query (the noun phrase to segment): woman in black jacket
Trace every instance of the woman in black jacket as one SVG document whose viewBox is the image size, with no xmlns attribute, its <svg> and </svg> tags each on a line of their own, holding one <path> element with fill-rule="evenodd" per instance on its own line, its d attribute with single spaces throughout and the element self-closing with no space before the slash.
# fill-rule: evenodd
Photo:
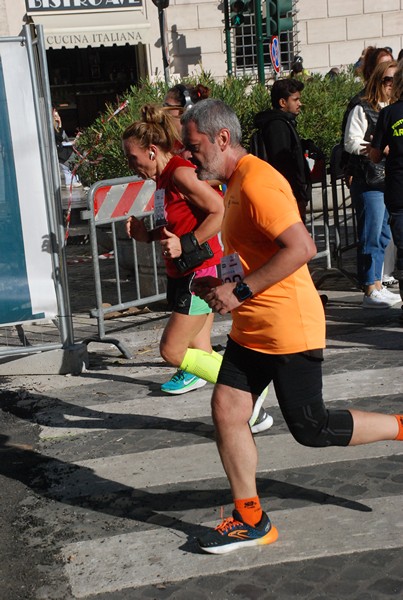
<svg viewBox="0 0 403 600">
<path fill-rule="evenodd" d="M 392 99 L 396 101 L 381 110 L 369 151 L 370 159 L 378 164 L 386 155 L 385 166 L 385 185 L 384 200 L 390 216 L 390 225 L 394 243 L 397 250 L 396 270 L 394 274 L 399 281 L 400 295 L 403 301 L 403 62 L 400 62 L 393 76 Z"/>
</svg>

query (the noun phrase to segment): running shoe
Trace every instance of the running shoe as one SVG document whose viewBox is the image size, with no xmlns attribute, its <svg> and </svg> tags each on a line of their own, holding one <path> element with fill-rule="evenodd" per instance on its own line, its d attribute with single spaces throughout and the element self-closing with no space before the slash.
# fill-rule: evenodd
<svg viewBox="0 0 403 600">
<path fill-rule="evenodd" d="M 265 412 L 265 410 L 261 407 L 267 395 L 268 391 L 268 387 L 266 387 L 257 399 L 255 403 L 252 415 L 249 421 L 249 425 L 253 434 L 258 433 L 265 430 L 270 428 L 273 424 L 273 420 L 271 416 Z"/>
<path fill-rule="evenodd" d="M 250 428 L 253 435 L 264 431 L 270 428 L 273 424 L 273 418 L 261 407 L 257 418 L 252 426 L 250 424 Z"/>
<path fill-rule="evenodd" d="M 260 522 L 254 527 L 242 522 L 240 514 L 234 509 L 232 517 L 226 518 L 216 528 L 197 540 L 200 548 L 207 553 L 218 554 L 224 554 L 243 547 L 255 546 L 269 544 L 275 542 L 278 537 L 278 531 L 271 523 L 267 514 L 263 512 Z"/>
<path fill-rule="evenodd" d="M 169 381 L 161 385 L 161 390 L 166 393 L 180 395 L 202 387 L 208 383 L 204 380 L 194 375 L 180 369 L 177 370 L 177 371 Z"/>
</svg>

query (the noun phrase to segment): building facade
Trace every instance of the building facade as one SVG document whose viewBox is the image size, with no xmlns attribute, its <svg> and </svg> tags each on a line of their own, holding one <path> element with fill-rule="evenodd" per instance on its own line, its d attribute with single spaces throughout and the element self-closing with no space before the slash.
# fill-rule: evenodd
<svg viewBox="0 0 403 600">
<path fill-rule="evenodd" d="M 165 18 L 162 24 L 163 38 L 161 43 L 159 12 L 152 0 L 0 0 L 0 36 L 17 36 L 26 22 L 43 25 L 53 101 L 61 111 L 65 128 L 71 135 L 77 127 L 86 127 L 103 108 L 106 102 L 113 102 L 117 96 L 144 77 L 175 80 L 195 74 L 202 69 L 218 79 L 223 79 L 229 71 L 235 76 L 245 73 L 258 74 L 258 53 L 264 56 L 264 74 L 271 75 L 270 51 L 265 26 L 266 4 L 262 3 L 263 25 L 263 45 L 257 50 L 256 40 L 256 20 L 253 12 L 254 2 L 249 3 L 250 9 L 242 26 L 226 28 L 225 7 L 231 8 L 231 0 L 170 0 L 169 5 L 163 12 Z M 391 46 L 396 57 L 403 45 L 403 0 L 385 0 L 381 3 L 370 0 L 293 0 L 292 5 L 292 30 L 281 36 L 281 64 L 286 70 L 297 53 L 303 57 L 305 70 L 325 73 L 332 67 L 340 67 L 356 62 L 366 45 Z"/>
</svg>

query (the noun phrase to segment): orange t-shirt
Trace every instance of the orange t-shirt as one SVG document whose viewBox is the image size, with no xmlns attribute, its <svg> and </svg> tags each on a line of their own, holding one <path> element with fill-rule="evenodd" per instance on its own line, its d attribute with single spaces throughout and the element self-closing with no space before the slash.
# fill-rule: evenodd
<svg viewBox="0 0 403 600">
<path fill-rule="evenodd" d="M 296 202 L 289 185 L 285 178 L 269 164 L 251 155 L 245 155 L 238 163 L 229 181 L 225 197 L 225 213 L 222 229 L 222 238 L 226 255 L 238 252 L 246 276 L 268 262 L 279 249 L 275 239 L 291 226 L 301 221 Z M 291 275 L 248 300 L 232 311 L 233 322 L 230 337 L 241 345 L 262 352 L 272 354 L 288 354 L 323 348 L 325 344 L 325 321 L 323 307 L 318 293 L 314 286 L 306 264 Z"/>
</svg>

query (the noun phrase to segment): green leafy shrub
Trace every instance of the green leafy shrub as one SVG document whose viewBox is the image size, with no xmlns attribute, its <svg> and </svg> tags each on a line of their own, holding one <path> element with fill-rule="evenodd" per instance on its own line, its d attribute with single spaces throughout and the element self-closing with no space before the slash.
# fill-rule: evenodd
<svg viewBox="0 0 403 600">
<path fill-rule="evenodd" d="M 363 86 L 361 81 L 357 81 L 350 73 L 342 73 L 333 80 L 316 74 L 306 82 L 302 95 L 303 108 L 298 118 L 298 132 L 302 138 L 311 139 L 318 145 L 329 159 L 333 146 L 339 142 L 341 135 L 341 126 L 344 113 L 348 102 Z"/>
<path fill-rule="evenodd" d="M 93 124 L 82 132 L 77 143 L 78 152 L 86 159 L 80 160 L 79 173 L 84 184 L 90 184 L 100 180 L 127 176 L 132 174 L 128 169 L 122 150 L 121 141 L 121 134 L 127 126 L 139 117 L 140 107 L 147 103 L 162 103 L 168 87 L 164 82 L 152 82 L 143 79 L 138 86 L 133 86 L 119 102 L 129 101 L 127 107 L 114 116 L 117 106 L 108 105 L 104 114 L 97 118 Z M 298 130 L 302 138 L 310 138 L 322 149 L 328 158 L 333 147 L 340 140 L 342 116 L 349 99 L 361 89 L 362 83 L 356 80 L 351 72 L 342 73 L 333 80 L 317 74 L 307 80 L 302 94 L 303 110 L 298 119 Z M 245 76 L 237 78 L 228 78 L 220 82 L 215 81 L 210 73 L 203 73 L 197 78 L 187 78 L 184 83 L 195 84 L 199 82 L 211 89 L 211 97 L 223 100 L 235 110 L 240 121 L 243 133 L 243 143 L 248 149 L 250 136 L 253 130 L 253 119 L 257 113 L 270 107 L 270 94 L 265 85 L 261 84 L 252 76 Z"/>
</svg>

